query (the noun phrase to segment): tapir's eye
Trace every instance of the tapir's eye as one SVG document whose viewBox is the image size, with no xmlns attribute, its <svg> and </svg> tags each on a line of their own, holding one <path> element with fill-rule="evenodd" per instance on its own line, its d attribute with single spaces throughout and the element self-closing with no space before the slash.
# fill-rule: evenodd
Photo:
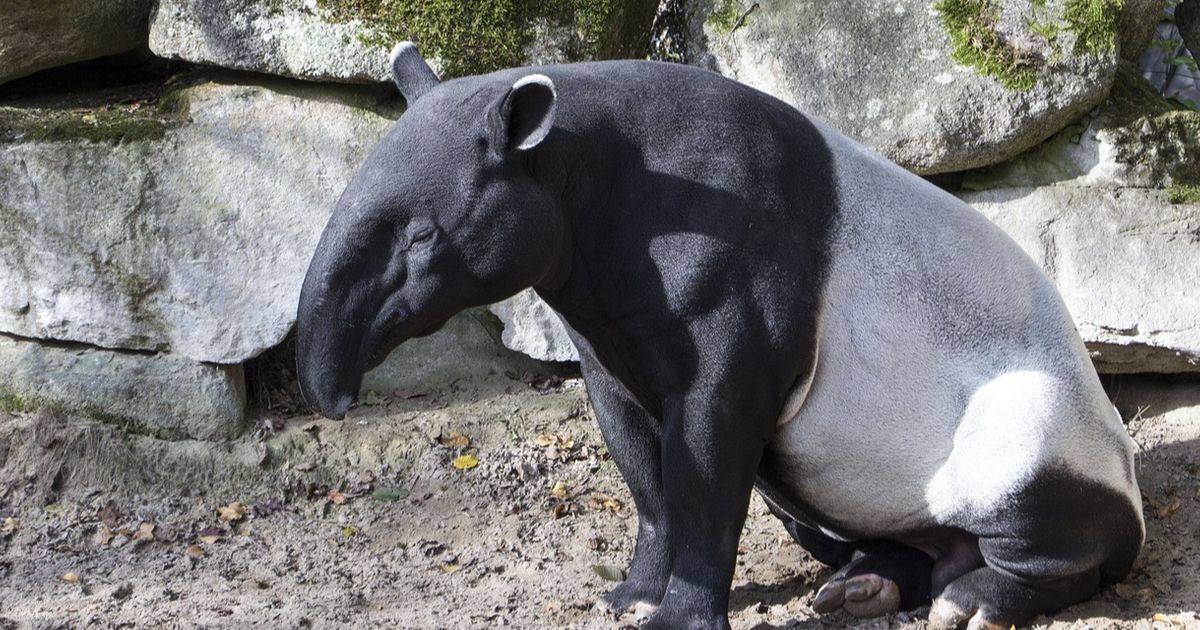
<svg viewBox="0 0 1200 630">
<path fill-rule="evenodd" d="M 431 241 L 435 235 L 435 231 L 431 226 L 426 228 L 423 228 L 415 232 L 410 239 L 410 245 L 416 245 L 425 243 Z"/>
</svg>

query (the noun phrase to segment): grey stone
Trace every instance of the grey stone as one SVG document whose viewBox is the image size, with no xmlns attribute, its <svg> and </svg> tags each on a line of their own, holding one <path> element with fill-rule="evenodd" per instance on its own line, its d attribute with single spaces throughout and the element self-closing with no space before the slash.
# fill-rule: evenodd
<svg viewBox="0 0 1200 630">
<path fill-rule="evenodd" d="M 1062 186 L 1034 188 L 1006 188 L 965 194 L 961 196 L 1018 241 L 1028 254 L 1042 266 L 1058 287 L 1099 370 L 1108 373 L 1200 371 L 1200 310 L 1197 306 L 1195 288 L 1200 285 L 1200 206 L 1170 204 L 1164 191 L 1151 189 Z"/>
<path fill-rule="evenodd" d="M 358 83 L 389 81 L 388 51 L 365 43 L 360 36 L 364 26 L 357 22 L 333 23 L 322 18 L 315 0 L 292 2 L 265 2 L 261 0 L 160 0 L 151 20 L 149 43 L 152 51 L 160 56 L 225 67 L 307 79 Z"/>
<path fill-rule="evenodd" d="M 1162 0 L 1125 0 L 1118 32 L 1121 58 L 1131 62 L 1136 61 L 1153 41 L 1157 25 L 1164 17 L 1164 4 Z"/>
<path fill-rule="evenodd" d="M 363 158 L 391 124 L 390 118 L 365 108 L 376 102 L 375 91 L 345 90 L 277 79 L 254 85 L 207 83 L 183 90 L 173 98 L 190 104 L 189 119 L 165 130 L 160 137 L 112 144 L 75 140 L 0 143 L 0 331 L 30 338 L 74 341 L 105 348 L 165 351 L 196 361 L 238 364 L 279 343 L 294 323 L 300 285 L 315 244 L 336 199 Z"/>
<path fill-rule="evenodd" d="M 500 324 L 486 308 L 470 309 L 451 318 L 444 327 L 435 334 L 406 341 L 393 351 L 383 363 L 365 375 L 362 388 L 362 392 L 374 391 L 384 396 L 400 390 L 401 395 L 423 393 L 446 387 L 460 381 L 472 382 L 476 385 L 489 381 L 488 375 L 510 373 L 518 376 L 525 372 L 543 373 L 547 368 L 524 354 L 505 347 L 500 340 Z"/>
<path fill-rule="evenodd" d="M 1200 0 L 1183 0 L 1175 9 L 1174 14 L 1177 27 L 1185 45 L 1194 58 L 1200 59 Z"/>
<path fill-rule="evenodd" d="M 992 28 L 1008 53 L 1035 70 L 1033 87 L 1008 86 L 952 59 L 952 44 L 939 14 L 927 0 L 865 0 L 851 8 L 839 3 L 774 0 L 689 0 L 688 61 L 711 68 L 771 94 L 825 121 L 917 173 L 928 174 L 964 170 L 1004 161 L 1045 140 L 1103 100 L 1113 80 L 1118 58 L 1115 31 L 1092 52 L 1076 48 L 1077 34 L 1064 19 L 1065 0 L 1048 0 L 1040 10 L 1032 0 L 992 2 L 999 16 Z M 1056 28 L 1053 39 L 1042 33 Z M 1047 28 L 1033 29 L 1034 22 Z"/>
<path fill-rule="evenodd" d="M 126 52 L 144 44 L 147 37 L 147 19 L 151 0 L 6 0 L 2 9 L 3 17 L 0 21 L 0 83 L 25 76 L 41 70 L 80 61 Z"/>
<path fill-rule="evenodd" d="M 172 355 L 119 352 L 74 345 L 37 342 L 0 335 L 0 394 L 9 404 L 25 408 L 43 405 L 53 405 L 85 414 L 104 422 L 115 423 L 133 431 L 167 439 L 221 440 L 235 438 L 241 431 L 244 423 L 246 396 L 242 367 L 203 364 Z"/>
<path fill-rule="evenodd" d="M 558 316 L 530 288 L 505 301 L 489 307 L 504 324 L 502 338 L 505 346 L 540 360 L 551 361 L 579 361 L 578 353 Z"/>
</svg>

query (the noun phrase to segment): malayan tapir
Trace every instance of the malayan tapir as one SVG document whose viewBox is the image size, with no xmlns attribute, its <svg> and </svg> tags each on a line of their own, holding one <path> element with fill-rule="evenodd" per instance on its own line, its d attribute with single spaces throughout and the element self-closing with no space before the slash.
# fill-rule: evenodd
<svg viewBox="0 0 1200 630">
<path fill-rule="evenodd" d="M 1145 537 L 1132 443 L 1104 392 L 1055 286 L 1013 241 L 969 206 L 775 98 L 700 68 L 643 61 L 598 62 L 513 69 L 440 82 L 412 44 L 403 43 L 392 54 L 393 77 L 409 108 L 373 151 L 344 192 L 324 230 L 303 284 L 298 313 L 297 362 L 303 394 L 324 416 L 341 419 L 355 400 L 364 372 L 406 339 L 430 334 L 463 308 L 496 302 L 530 286 L 560 315 L 580 353 L 582 373 L 605 441 L 637 504 L 638 534 L 628 578 L 602 599 L 613 611 L 654 611 L 645 628 L 726 628 L 729 589 L 752 488 L 757 490 L 799 543 L 836 571 L 815 597 L 814 610 L 872 617 L 929 603 L 932 627 L 1006 628 L 1085 599 L 1127 575 Z"/>
</svg>

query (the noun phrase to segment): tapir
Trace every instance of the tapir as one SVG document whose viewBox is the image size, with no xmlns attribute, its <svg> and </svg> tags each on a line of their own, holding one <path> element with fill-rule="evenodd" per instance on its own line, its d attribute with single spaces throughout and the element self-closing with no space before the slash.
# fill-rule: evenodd
<svg viewBox="0 0 1200 630">
<path fill-rule="evenodd" d="M 804 549 L 836 569 L 814 597 L 814 610 L 870 617 L 929 604 L 934 628 L 1007 628 L 1088 598 L 1128 574 L 1145 537 L 1132 442 L 1102 387 L 1062 299 L 1037 264 L 998 228 L 958 199 L 769 95 L 703 69 L 648 61 L 594 62 L 511 69 L 441 82 L 410 42 L 392 54 L 394 79 L 409 108 L 366 159 L 336 204 L 304 278 L 298 309 L 297 363 L 302 392 L 322 415 L 341 419 L 354 402 L 364 373 L 405 340 L 431 333 L 464 308 L 496 302 L 530 287 L 560 316 L 580 354 L 580 367 L 602 434 L 636 504 L 638 531 L 627 579 L 601 599 L 610 611 L 648 614 L 644 628 L 728 628 L 728 601 L 740 534 L 754 489 Z"/>
</svg>

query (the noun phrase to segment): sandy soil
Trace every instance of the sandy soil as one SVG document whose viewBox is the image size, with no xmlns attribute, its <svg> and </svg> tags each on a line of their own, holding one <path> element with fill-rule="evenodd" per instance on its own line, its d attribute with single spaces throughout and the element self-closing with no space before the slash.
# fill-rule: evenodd
<svg viewBox="0 0 1200 630">
<path fill-rule="evenodd" d="M 628 494 L 601 442 L 578 380 L 543 390 L 495 374 L 479 383 L 458 384 L 440 391 L 379 396 L 340 424 L 303 416 L 264 419 L 264 434 L 232 445 L 154 444 L 84 427 L 85 421 L 44 412 L 0 415 L 0 628 L 245 628 L 468 628 L 511 627 L 616 628 L 636 625 L 592 610 L 592 603 L 612 585 L 595 567 L 623 567 L 630 557 L 635 523 Z M 1126 582 L 1037 625 L 1054 628 L 1200 628 L 1200 380 L 1124 377 L 1107 384 L 1141 448 L 1139 470 L 1150 537 L 1137 567 Z M 733 628 L 922 628 L 924 609 L 864 623 L 843 616 L 815 617 L 808 605 L 827 571 L 798 548 L 756 498 L 744 535 L 732 596 Z M 92 437 L 82 449 L 80 431 Z"/>
</svg>

